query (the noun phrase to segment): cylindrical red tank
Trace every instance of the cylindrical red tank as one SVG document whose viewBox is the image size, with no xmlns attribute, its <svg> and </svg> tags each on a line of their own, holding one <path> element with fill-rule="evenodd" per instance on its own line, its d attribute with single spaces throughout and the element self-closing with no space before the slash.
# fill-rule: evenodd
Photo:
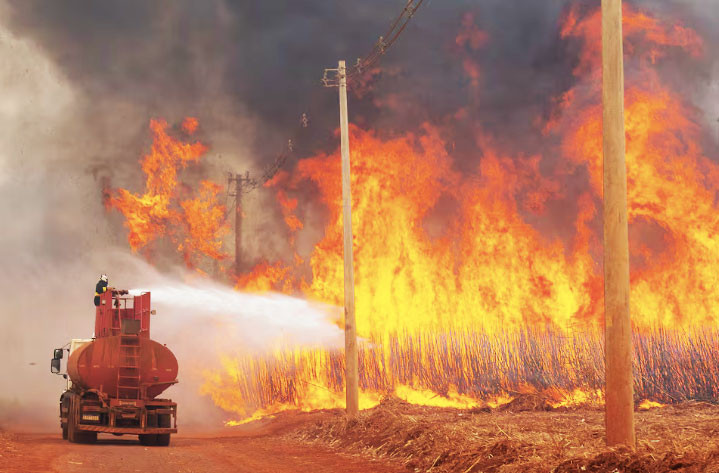
<svg viewBox="0 0 719 473">
<path fill-rule="evenodd" d="M 127 368 L 127 362 L 123 360 L 121 345 L 123 337 L 119 335 L 99 338 L 73 351 L 68 359 L 67 371 L 73 383 L 87 389 L 96 389 L 105 393 L 114 398 L 118 396 L 118 384 L 133 384 L 132 380 L 127 379 L 133 376 L 139 376 L 139 384 L 136 380 L 133 385 L 142 387 L 146 397 L 151 399 L 157 396 L 175 382 L 178 371 L 178 363 L 173 353 L 165 346 L 148 338 L 137 337 L 138 347 L 136 351 L 139 356 L 136 363 L 136 368 Z"/>
</svg>

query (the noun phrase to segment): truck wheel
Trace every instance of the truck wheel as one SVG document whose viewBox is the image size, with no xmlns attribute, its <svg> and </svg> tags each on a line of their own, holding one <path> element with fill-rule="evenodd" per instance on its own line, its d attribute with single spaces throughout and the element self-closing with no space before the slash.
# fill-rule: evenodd
<svg viewBox="0 0 719 473">
<path fill-rule="evenodd" d="M 158 435 L 154 434 L 139 434 L 139 440 L 141 445 L 148 446 L 152 446 L 156 445 Z"/>
<path fill-rule="evenodd" d="M 79 402 L 79 398 L 73 396 L 70 400 L 70 408 L 68 414 L 66 427 L 63 430 L 63 437 L 65 437 L 65 431 L 67 431 L 67 440 L 72 443 L 95 443 L 97 440 L 97 432 L 80 431 L 77 427 L 80 409 Z"/>
<path fill-rule="evenodd" d="M 72 443 L 79 443 L 79 433 L 76 429 L 75 401 L 74 397 L 70 397 L 69 409 L 67 419 L 67 440 Z"/>
<path fill-rule="evenodd" d="M 158 434 L 157 437 L 157 443 L 155 443 L 159 446 L 169 446 L 170 444 L 170 434 Z"/>
<path fill-rule="evenodd" d="M 62 438 L 63 440 L 67 440 L 68 438 L 68 428 L 67 423 L 62 425 Z"/>
</svg>

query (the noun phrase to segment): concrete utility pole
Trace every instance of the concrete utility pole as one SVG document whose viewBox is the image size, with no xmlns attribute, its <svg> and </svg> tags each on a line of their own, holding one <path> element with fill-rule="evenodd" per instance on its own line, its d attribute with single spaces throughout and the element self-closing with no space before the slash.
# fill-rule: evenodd
<svg viewBox="0 0 719 473">
<path fill-rule="evenodd" d="M 622 0 L 602 0 L 603 88 L 603 157 L 604 241 L 604 278 L 606 382 L 605 397 L 606 440 L 608 445 L 623 444 L 635 449 L 636 443 L 634 421 L 632 354 L 632 336 L 630 314 L 630 297 L 627 198 L 627 185 L 625 153 L 624 87 L 622 16 Z"/>
<path fill-rule="evenodd" d="M 345 328 L 345 358 L 346 370 L 345 374 L 346 388 L 346 412 L 349 417 L 353 418 L 358 415 L 359 408 L 358 379 L 358 359 L 355 308 L 353 260 L 353 243 L 351 214 L 350 160 L 348 128 L 347 89 L 347 78 L 345 60 L 340 60 L 336 71 L 332 70 L 325 70 L 325 78 L 330 71 L 337 73 L 337 83 L 339 90 L 341 145 L 342 175 L 343 221 L 344 270 Z M 325 81 L 325 86 L 333 86 L 336 84 Z"/>
</svg>

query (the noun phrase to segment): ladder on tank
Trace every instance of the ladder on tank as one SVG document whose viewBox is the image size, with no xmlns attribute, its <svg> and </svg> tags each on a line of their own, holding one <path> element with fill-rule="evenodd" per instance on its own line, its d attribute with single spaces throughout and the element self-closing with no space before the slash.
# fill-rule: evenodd
<svg viewBox="0 0 719 473">
<path fill-rule="evenodd" d="M 140 348 L 140 338 L 136 335 L 121 335 L 120 340 L 120 363 L 118 371 L 117 388 L 117 399 L 140 399 L 140 368 L 139 364 Z"/>
</svg>

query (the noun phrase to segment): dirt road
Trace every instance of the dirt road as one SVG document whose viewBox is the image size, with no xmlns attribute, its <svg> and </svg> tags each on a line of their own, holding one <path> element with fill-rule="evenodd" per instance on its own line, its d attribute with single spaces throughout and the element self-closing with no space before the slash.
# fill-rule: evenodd
<svg viewBox="0 0 719 473">
<path fill-rule="evenodd" d="M 136 437 L 122 437 L 100 436 L 96 445 L 71 444 L 61 439 L 60 432 L 49 434 L 24 434 L 0 431 L 0 473 L 55 472 L 70 473 L 133 472 L 172 473 L 280 473 L 284 472 L 311 473 L 341 472 L 346 473 L 393 473 L 407 470 L 385 462 L 340 454 L 321 447 L 309 447 L 282 437 L 283 426 L 273 425 L 271 429 L 261 426 L 252 427 L 246 430 L 232 430 L 213 435 L 180 435 L 173 437 L 171 447 L 145 447 L 138 444 Z"/>
<path fill-rule="evenodd" d="M 144 447 L 133 437 L 101 437 L 96 445 L 71 444 L 60 439 L 60 429 L 50 434 L 23 434 L 0 430 L 0 473 L 52 472 L 73 473 L 89 472 L 214 473 L 230 472 L 277 473 L 395 473 L 413 471 L 454 472 L 605 472 L 620 471 L 628 473 L 679 471 L 687 473 L 719 473 L 719 405 L 702 402 L 689 402 L 636 412 L 637 450 L 607 448 L 604 439 L 604 411 L 598 406 L 553 409 L 542 396 L 524 395 L 501 407 L 463 410 L 412 405 L 390 397 L 374 408 L 361 412 L 358 420 L 348 422 L 341 410 L 329 410 L 307 413 L 289 412 L 241 426 L 216 430 L 211 434 L 192 434 L 187 427 L 180 426 L 180 436 L 174 436 L 170 447 Z"/>
</svg>

